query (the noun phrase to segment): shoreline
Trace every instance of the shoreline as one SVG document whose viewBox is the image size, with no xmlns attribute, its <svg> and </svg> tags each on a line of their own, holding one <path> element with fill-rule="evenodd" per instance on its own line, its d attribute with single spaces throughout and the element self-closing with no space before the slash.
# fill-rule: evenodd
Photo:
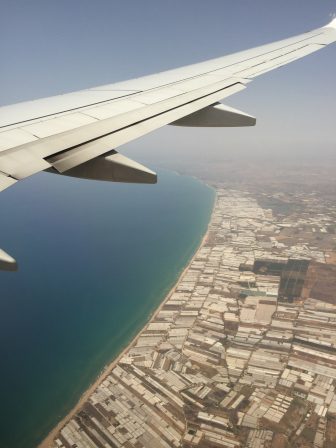
<svg viewBox="0 0 336 448">
<path fill-rule="evenodd" d="M 60 431 L 74 416 L 80 409 L 99 385 L 111 372 L 121 359 L 136 342 L 145 328 L 159 312 L 174 292 L 180 281 L 190 267 L 199 250 L 201 249 L 208 239 L 210 222 L 211 223 L 215 207 L 217 195 L 215 194 L 212 209 L 206 231 L 204 235 L 190 260 L 184 268 L 171 288 L 157 308 L 148 316 L 148 319 L 141 329 L 119 354 L 108 364 L 104 367 L 95 380 L 81 396 L 73 408 L 67 414 L 47 435 L 37 446 L 37 448 L 50 448 L 54 439 Z"/>
</svg>

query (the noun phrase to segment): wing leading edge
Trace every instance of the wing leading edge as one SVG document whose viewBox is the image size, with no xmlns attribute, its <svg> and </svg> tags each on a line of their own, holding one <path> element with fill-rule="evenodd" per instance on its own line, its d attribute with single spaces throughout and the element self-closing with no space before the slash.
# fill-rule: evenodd
<svg viewBox="0 0 336 448">
<path fill-rule="evenodd" d="M 43 170 L 85 178 L 127 182 L 156 183 L 156 175 L 147 168 L 117 153 L 114 149 L 167 124 L 183 126 L 250 126 L 255 124 L 255 118 L 217 102 L 241 90 L 256 77 L 319 50 L 336 41 L 336 18 L 326 26 L 291 38 L 230 55 L 149 76 L 43 99 L 0 108 L 0 191 L 31 175 Z"/>
</svg>

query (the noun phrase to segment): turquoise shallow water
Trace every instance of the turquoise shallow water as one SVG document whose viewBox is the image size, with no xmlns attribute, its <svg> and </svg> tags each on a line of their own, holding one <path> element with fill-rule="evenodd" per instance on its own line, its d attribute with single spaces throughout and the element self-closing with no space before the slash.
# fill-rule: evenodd
<svg viewBox="0 0 336 448">
<path fill-rule="evenodd" d="M 19 271 L 15 273 L 0 273 L 0 349 L 1 369 L 0 448 L 33 448 L 71 408 L 102 369 L 135 335 L 161 301 L 195 251 L 207 227 L 214 200 L 214 191 L 193 178 L 183 177 L 171 172 L 160 172 L 158 185 L 152 186 L 113 184 L 84 181 L 48 174 L 36 175 L 1 194 L 0 246 L 16 257 L 19 263 Z"/>
</svg>

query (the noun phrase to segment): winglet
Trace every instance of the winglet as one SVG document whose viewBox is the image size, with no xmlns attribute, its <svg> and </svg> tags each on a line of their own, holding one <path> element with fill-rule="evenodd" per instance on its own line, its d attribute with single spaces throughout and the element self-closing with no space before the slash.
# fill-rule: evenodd
<svg viewBox="0 0 336 448">
<path fill-rule="evenodd" d="M 0 270 L 12 271 L 16 271 L 17 269 L 17 262 L 9 255 L 6 252 L 1 249 L 0 250 Z"/>
<path fill-rule="evenodd" d="M 330 22 L 325 26 L 323 27 L 326 28 L 331 28 L 336 29 L 336 17 L 334 17 L 331 22 Z"/>
</svg>

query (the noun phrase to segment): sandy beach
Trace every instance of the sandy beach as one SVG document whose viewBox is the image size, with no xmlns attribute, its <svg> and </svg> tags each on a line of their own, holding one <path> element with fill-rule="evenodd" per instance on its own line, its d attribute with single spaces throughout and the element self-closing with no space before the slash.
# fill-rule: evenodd
<svg viewBox="0 0 336 448">
<path fill-rule="evenodd" d="M 179 276 L 176 282 L 161 303 L 151 315 L 144 327 L 140 331 L 120 353 L 117 357 L 112 360 L 110 364 L 106 365 L 102 372 L 92 384 L 82 395 L 77 403 L 73 408 L 50 432 L 47 436 L 38 446 L 38 448 L 51 448 L 53 441 L 59 432 L 66 424 L 80 409 L 94 391 L 99 385 L 110 373 L 120 360 L 136 342 L 144 329 L 150 321 L 154 319 L 166 302 L 174 292 L 181 279 L 189 268 L 199 250 L 207 241 L 209 233 L 209 226 L 211 222 L 213 214 L 212 210 L 207 230 L 201 242 L 187 266 L 184 269 Z M 213 210 L 215 205 L 215 201 L 214 199 Z"/>
</svg>

